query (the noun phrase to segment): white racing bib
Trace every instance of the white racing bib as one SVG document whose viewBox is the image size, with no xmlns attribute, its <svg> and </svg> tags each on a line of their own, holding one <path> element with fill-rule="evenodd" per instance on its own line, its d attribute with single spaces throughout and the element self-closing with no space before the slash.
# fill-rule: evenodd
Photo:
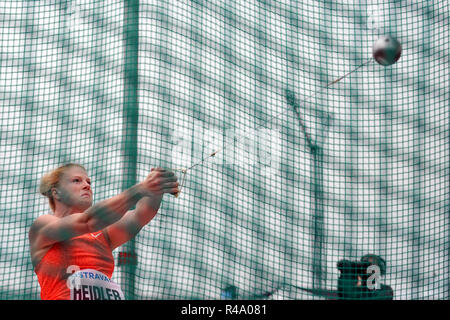
<svg viewBox="0 0 450 320">
<path fill-rule="evenodd" d="M 71 300 L 125 300 L 124 295 L 119 285 L 114 282 L 101 272 L 91 269 L 84 269 L 75 272 L 67 279 L 67 286 L 69 287 Z"/>
</svg>

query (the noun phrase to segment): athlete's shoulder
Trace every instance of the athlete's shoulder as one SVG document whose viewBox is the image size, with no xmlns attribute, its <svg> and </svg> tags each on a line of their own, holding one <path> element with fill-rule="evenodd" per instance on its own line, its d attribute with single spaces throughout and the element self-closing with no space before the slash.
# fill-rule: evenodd
<svg viewBox="0 0 450 320">
<path fill-rule="evenodd" d="M 51 214 L 45 214 L 37 217 L 34 221 L 31 227 L 38 227 L 54 221 L 59 219 L 59 218 Z"/>
<path fill-rule="evenodd" d="M 51 214 L 45 214 L 36 218 L 30 227 L 29 231 L 29 235 L 33 235 L 32 234 L 37 232 L 43 227 L 49 223 L 50 223 L 59 219 L 59 218 Z"/>
</svg>

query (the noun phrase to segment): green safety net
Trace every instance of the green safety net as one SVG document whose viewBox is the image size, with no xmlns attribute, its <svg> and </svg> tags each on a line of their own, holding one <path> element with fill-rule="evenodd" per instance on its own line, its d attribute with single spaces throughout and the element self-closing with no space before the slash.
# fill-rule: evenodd
<svg viewBox="0 0 450 320">
<path fill-rule="evenodd" d="M 0 299 L 40 299 L 40 288 L 31 263 L 27 231 L 36 217 L 51 212 L 47 201 L 38 191 L 41 176 L 59 166 L 71 162 L 84 165 L 93 181 L 94 203 L 115 195 L 145 178 L 154 166 L 174 170 L 183 186 L 179 196 L 165 195 L 159 213 L 134 239 L 113 252 L 116 264 L 113 279 L 120 284 L 127 299 L 311 299 L 368 298 L 361 285 L 375 284 L 375 290 L 391 287 L 393 299 L 449 299 L 450 176 L 449 169 L 449 2 L 420 0 L 337 1 L 299 0 L 134 1 L 52 0 L 0 0 L 0 138 L 0 211 Z M 399 62 L 385 67 L 372 60 L 372 45 L 384 34 L 396 38 L 403 46 Z M 357 273 L 366 254 L 374 254 L 385 261 L 378 271 Z M 356 289 L 344 296 L 342 288 Z M 327 86 L 332 81 L 347 74 L 342 80 Z"/>
</svg>

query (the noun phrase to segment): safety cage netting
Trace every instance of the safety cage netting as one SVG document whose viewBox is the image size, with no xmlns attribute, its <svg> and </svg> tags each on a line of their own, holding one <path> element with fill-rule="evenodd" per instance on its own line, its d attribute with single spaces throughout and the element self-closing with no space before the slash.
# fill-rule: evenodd
<svg viewBox="0 0 450 320">
<path fill-rule="evenodd" d="M 114 251 L 116 263 L 113 279 L 121 285 L 127 299 L 330 299 L 341 297 L 339 289 L 344 277 L 358 281 L 348 297 L 366 299 L 361 283 L 391 288 L 394 299 L 449 299 L 449 291 L 449 15 L 449 1 L 352 1 L 282 0 L 152 1 L 90 0 L 30 1 L 4 0 L 0 2 L 0 139 L 1 200 L 0 209 L 0 299 L 39 299 L 40 288 L 31 263 L 27 230 L 37 217 L 50 211 L 47 200 L 38 193 L 40 177 L 54 168 L 69 162 L 85 166 L 93 182 L 94 202 L 111 197 L 145 178 L 153 166 L 174 170 L 183 186 L 179 197 L 165 195 L 158 215 L 133 240 Z M 394 64 L 385 67 L 371 60 L 373 43 L 386 34 L 402 43 L 401 58 Z M 354 276 L 367 254 L 385 262 L 366 279 Z M 348 76 L 328 87 L 329 83 L 351 72 Z"/>
</svg>

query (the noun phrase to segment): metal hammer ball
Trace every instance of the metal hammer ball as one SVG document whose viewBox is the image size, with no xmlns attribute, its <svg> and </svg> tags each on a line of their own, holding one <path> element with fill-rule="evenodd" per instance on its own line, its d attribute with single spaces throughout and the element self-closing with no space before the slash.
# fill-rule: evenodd
<svg viewBox="0 0 450 320">
<path fill-rule="evenodd" d="M 372 54 L 373 52 L 373 58 L 380 64 L 384 66 L 388 66 L 396 63 L 399 59 L 401 55 L 402 49 L 400 42 L 394 38 L 387 36 L 383 36 L 376 41 L 373 47 Z"/>
</svg>

